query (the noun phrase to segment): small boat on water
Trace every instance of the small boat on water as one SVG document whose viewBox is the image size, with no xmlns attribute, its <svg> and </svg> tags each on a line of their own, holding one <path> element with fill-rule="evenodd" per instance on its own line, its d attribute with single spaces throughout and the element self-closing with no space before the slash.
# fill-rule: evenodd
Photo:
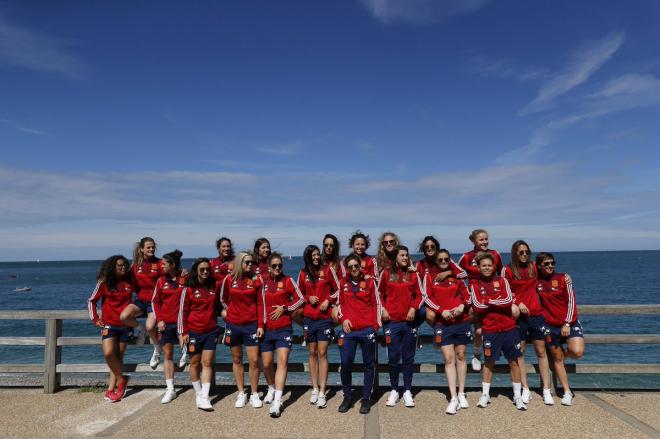
<svg viewBox="0 0 660 439">
<path fill-rule="evenodd" d="M 27 286 L 23 287 L 18 287 L 14 289 L 14 292 L 25 292 L 30 291 L 33 289 L 30 287 Z"/>
</svg>

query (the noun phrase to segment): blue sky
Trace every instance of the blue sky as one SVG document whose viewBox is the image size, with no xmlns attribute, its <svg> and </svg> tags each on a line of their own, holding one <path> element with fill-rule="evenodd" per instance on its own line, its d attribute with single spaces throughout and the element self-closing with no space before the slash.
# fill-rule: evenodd
<svg viewBox="0 0 660 439">
<path fill-rule="evenodd" d="M 349 0 L 328 2 L 244 1 L 157 2 L 0 1 L 0 248 L 0 260 L 100 258 L 115 252 L 129 253 L 132 242 L 147 234 L 156 238 L 162 252 L 178 246 L 189 257 L 214 254 L 213 242 L 220 234 L 232 237 L 238 249 L 264 234 L 283 253 L 300 254 L 307 243 L 318 243 L 325 232 L 338 233 L 344 246 L 351 231 L 359 227 L 375 237 L 388 228 L 398 233 L 410 247 L 430 232 L 455 253 L 469 249 L 468 234 L 475 227 L 489 228 L 493 247 L 506 251 L 515 239 L 527 239 L 535 251 L 660 249 L 658 146 L 660 126 L 660 2 L 430 0 Z"/>
</svg>

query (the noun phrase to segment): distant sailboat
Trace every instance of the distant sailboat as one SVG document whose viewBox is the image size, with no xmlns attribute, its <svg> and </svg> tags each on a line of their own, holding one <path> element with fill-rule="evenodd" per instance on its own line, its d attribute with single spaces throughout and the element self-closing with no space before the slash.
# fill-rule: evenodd
<svg viewBox="0 0 660 439">
<path fill-rule="evenodd" d="M 33 289 L 30 287 L 27 286 L 23 287 L 18 287 L 14 289 L 14 292 L 25 292 L 30 291 Z"/>
</svg>

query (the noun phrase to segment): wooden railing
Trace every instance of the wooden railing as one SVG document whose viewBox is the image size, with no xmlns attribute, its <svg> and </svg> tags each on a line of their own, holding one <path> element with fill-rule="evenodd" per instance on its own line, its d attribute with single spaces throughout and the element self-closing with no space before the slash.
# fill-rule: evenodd
<svg viewBox="0 0 660 439">
<path fill-rule="evenodd" d="M 0 320 L 45 320 L 45 337 L 0 337 L 0 345 L 21 346 L 44 346 L 44 364 L 0 364 L 0 372 L 9 373 L 43 373 L 43 385 L 45 393 L 54 393 L 60 386 L 61 373 L 91 373 L 108 372 L 106 364 L 61 364 L 61 352 L 63 346 L 101 345 L 100 337 L 62 337 L 63 320 L 85 320 L 89 319 L 87 311 L 49 310 L 51 311 L 0 311 Z M 643 373 L 660 374 L 660 364 L 578 364 L 566 364 L 568 373 L 588 373 L 592 374 L 605 373 L 628 374 Z M 649 305 L 583 305 L 579 307 L 579 315 L 660 315 L 660 304 Z M 615 334 L 585 334 L 585 344 L 660 344 L 660 334 L 633 334 L 627 335 Z M 415 364 L 416 372 L 438 372 L 443 370 L 443 364 Z M 125 370 L 129 372 L 154 372 L 148 364 L 133 364 L 125 364 Z M 289 363 L 289 372 L 308 372 L 308 363 Z M 231 363 L 216 363 L 216 371 L 225 372 L 231 371 Z M 425 345 L 433 342 L 431 335 L 422 335 L 420 340 Z M 529 374 L 538 372 L 538 364 L 527 364 Z M 387 372 L 387 365 L 378 363 L 378 354 L 376 358 L 378 372 Z M 495 372 L 508 372 L 508 366 L 497 364 Z M 339 371 L 339 363 L 330 363 L 330 372 Z M 301 335 L 293 336 L 293 343 L 301 343 Z M 356 364 L 354 369 L 358 371 L 362 368 Z M 383 342 L 382 337 L 378 339 Z"/>
</svg>

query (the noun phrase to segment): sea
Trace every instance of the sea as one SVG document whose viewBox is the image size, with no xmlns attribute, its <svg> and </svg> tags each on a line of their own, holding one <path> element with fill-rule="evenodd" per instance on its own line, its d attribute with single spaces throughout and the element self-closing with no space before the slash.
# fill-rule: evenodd
<svg viewBox="0 0 660 439">
<path fill-rule="evenodd" d="M 586 304 L 660 304 L 660 251 L 595 251 L 591 252 L 556 252 L 557 271 L 569 273 L 572 277 L 578 306 Z M 101 261 L 36 261 L 32 262 L 0 262 L 0 310 L 86 310 L 88 299 L 95 285 L 95 280 Z M 614 315 L 604 316 L 586 315 L 579 318 L 586 334 L 660 334 L 660 315 Z M 587 344 L 585 354 L 578 362 L 588 364 L 660 363 L 660 345 L 591 345 Z M 660 376 L 652 374 L 641 375 L 581 374 L 571 376 L 571 381 L 583 387 L 660 389 Z M 42 346 L 0 346 L 0 364 L 42 364 L 44 355 Z M 0 337 L 13 336 L 44 336 L 44 321 L 25 320 L 0 320 Z M 104 363 L 100 346 L 65 346 L 62 351 L 62 363 Z M 98 336 L 98 329 L 87 320 L 79 321 L 64 321 L 63 336 Z M 148 346 L 129 346 L 124 360 L 128 363 L 147 363 L 153 347 Z M 442 354 L 428 345 L 418 348 L 415 363 L 443 363 Z M 414 383 L 424 385 L 443 385 L 444 374 L 417 374 Z M 286 274 L 296 277 L 303 264 L 301 256 L 284 260 Z M 307 349 L 297 344 L 292 350 L 290 362 L 307 362 Z M 219 345 L 216 355 L 218 362 L 230 362 L 228 348 Z M 331 362 L 339 362 L 338 347 L 330 346 L 329 357 Z M 478 386 L 479 376 L 471 373 L 467 384 Z M 536 362 L 531 346 L 526 355 L 527 362 Z M 380 348 L 380 362 L 385 363 L 387 358 L 384 348 Z M 425 324 L 420 328 L 421 333 L 431 334 L 431 329 Z M 18 292 L 14 289 L 30 286 L 30 291 Z M 305 381 L 304 373 L 290 379 Z M 190 267 L 193 260 L 183 260 L 183 266 Z M 504 262 L 507 263 L 510 255 L 503 253 Z M 381 382 L 386 382 L 387 377 L 381 374 Z M 295 325 L 294 332 L 300 333 L 301 329 Z M 455 260 L 461 255 L 452 255 Z M 534 377 L 529 382 L 538 382 Z"/>
</svg>

